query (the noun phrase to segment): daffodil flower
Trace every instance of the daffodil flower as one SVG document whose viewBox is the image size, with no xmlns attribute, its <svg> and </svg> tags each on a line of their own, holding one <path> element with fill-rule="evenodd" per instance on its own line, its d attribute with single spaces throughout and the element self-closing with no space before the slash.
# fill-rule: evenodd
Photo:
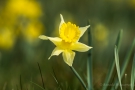
<svg viewBox="0 0 135 90">
<path fill-rule="evenodd" d="M 90 25 L 83 27 L 75 26 L 77 25 L 73 24 L 70 22 L 65 23 L 62 15 L 60 14 L 61 21 L 59 27 L 59 37 L 50 37 L 42 35 L 39 36 L 39 38 L 45 40 L 49 40 L 56 45 L 56 46 L 52 52 L 51 57 L 50 55 L 49 60 L 52 56 L 56 55 L 57 56 L 62 53 L 63 58 L 65 62 L 66 63 L 70 66 L 72 66 L 73 61 L 75 56 L 75 52 L 73 51 L 85 52 L 92 48 L 92 47 L 86 45 L 82 43 L 78 42 L 80 38 L 84 33 L 87 29 L 88 27 L 89 29 Z"/>
</svg>

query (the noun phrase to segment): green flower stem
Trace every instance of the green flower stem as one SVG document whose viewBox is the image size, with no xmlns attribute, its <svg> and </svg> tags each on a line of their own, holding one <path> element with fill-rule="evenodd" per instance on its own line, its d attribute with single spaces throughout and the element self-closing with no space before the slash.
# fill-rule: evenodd
<svg viewBox="0 0 135 90">
<path fill-rule="evenodd" d="M 88 85 L 88 89 L 91 90 L 93 89 L 93 83 L 92 74 L 93 70 L 93 66 L 92 62 L 93 64 L 92 59 L 92 49 L 88 51 L 88 55 L 87 64 L 87 77 Z M 89 26 L 88 31 L 88 45 L 91 46 L 92 46 L 92 39 L 91 32 L 91 28 Z M 88 25 L 90 25 L 90 22 L 88 20 Z"/>
<path fill-rule="evenodd" d="M 84 90 L 88 90 L 86 86 L 86 85 L 83 80 L 74 68 L 72 66 L 70 67 L 73 72 L 78 79 L 81 83 L 84 88 L 86 89 Z"/>
</svg>

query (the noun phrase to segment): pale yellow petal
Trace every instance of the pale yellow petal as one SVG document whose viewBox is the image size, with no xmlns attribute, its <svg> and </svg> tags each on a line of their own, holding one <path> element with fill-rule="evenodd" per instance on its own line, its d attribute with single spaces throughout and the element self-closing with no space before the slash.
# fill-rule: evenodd
<svg viewBox="0 0 135 90">
<path fill-rule="evenodd" d="M 57 46 L 61 45 L 62 39 L 58 37 L 48 37 L 44 35 L 40 35 L 39 38 L 44 40 L 48 40 L 48 39 L 52 42 Z"/>
<path fill-rule="evenodd" d="M 63 50 L 59 49 L 61 48 L 55 47 L 54 51 L 53 49 L 51 56 L 47 59 L 49 59 L 53 56 L 56 55 L 57 56 L 63 52 Z"/>
<path fill-rule="evenodd" d="M 49 37 L 47 38 L 57 46 L 61 45 L 62 39 L 57 37 Z"/>
<path fill-rule="evenodd" d="M 78 29 L 81 31 L 80 38 L 90 26 L 91 25 L 87 25 L 89 26 L 81 27 Z"/>
<path fill-rule="evenodd" d="M 63 54 L 63 58 L 65 62 L 66 63 L 70 66 L 72 66 L 75 55 L 75 52 L 72 51 L 64 50 L 62 56 Z"/>
<path fill-rule="evenodd" d="M 44 35 L 40 35 L 39 38 L 44 40 L 48 40 L 48 37 Z"/>
<path fill-rule="evenodd" d="M 61 26 L 64 22 L 65 24 L 63 17 L 61 13 L 60 15 L 61 21 L 59 27 L 59 31 Z"/>
<path fill-rule="evenodd" d="M 72 50 L 78 51 L 81 52 L 85 52 L 92 48 L 93 47 L 91 47 L 79 42 L 75 42 L 77 43 L 72 44 L 70 48 Z"/>
</svg>

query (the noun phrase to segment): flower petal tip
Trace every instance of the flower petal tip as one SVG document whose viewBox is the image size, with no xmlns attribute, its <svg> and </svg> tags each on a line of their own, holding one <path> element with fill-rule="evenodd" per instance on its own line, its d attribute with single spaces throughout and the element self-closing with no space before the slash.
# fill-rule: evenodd
<svg viewBox="0 0 135 90">
<path fill-rule="evenodd" d="M 92 48 L 94 47 L 89 47 Z"/>
<path fill-rule="evenodd" d="M 37 38 L 39 38 L 44 40 L 48 40 L 47 36 L 41 35 Z"/>
<path fill-rule="evenodd" d="M 53 56 L 51 56 L 47 59 L 50 60 L 50 58 Z"/>
<path fill-rule="evenodd" d="M 89 47 L 89 49 L 92 49 L 94 47 Z"/>
<path fill-rule="evenodd" d="M 88 28 L 91 26 L 89 25 L 85 26 Z"/>
<path fill-rule="evenodd" d="M 62 13 L 61 15 L 60 13 L 60 18 L 63 19 Z"/>
</svg>

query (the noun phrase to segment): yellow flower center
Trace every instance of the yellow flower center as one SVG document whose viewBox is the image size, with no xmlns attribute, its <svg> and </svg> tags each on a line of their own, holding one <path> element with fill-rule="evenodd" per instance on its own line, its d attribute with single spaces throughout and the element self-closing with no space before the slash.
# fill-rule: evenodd
<svg viewBox="0 0 135 90">
<path fill-rule="evenodd" d="M 73 43 L 71 42 L 76 42 L 78 40 L 80 36 L 80 32 L 79 27 L 74 24 L 73 24 L 69 22 L 67 23 L 63 23 L 60 28 L 60 38 L 66 42 Z"/>
<path fill-rule="evenodd" d="M 67 49 L 69 49 L 72 44 L 72 43 L 65 42 L 64 39 L 58 47 L 64 50 Z"/>
</svg>

